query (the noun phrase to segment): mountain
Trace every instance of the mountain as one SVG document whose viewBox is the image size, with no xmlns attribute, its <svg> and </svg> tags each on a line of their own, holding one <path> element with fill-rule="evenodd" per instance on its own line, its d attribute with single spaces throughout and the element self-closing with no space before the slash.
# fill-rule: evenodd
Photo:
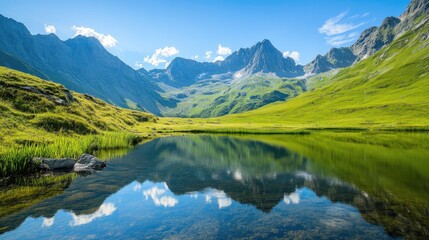
<svg viewBox="0 0 429 240">
<path fill-rule="evenodd" d="M 38 76 L 42 76 L 49 80 L 59 83 L 74 91 L 89 94 L 121 107 L 133 108 L 146 110 L 159 115 L 158 104 L 167 102 L 155 90 L 162 91 L 157 86 L 151 83 L 149 77 L 137 72 L 107 51 L 97 39 L 80 36 L 64 41 L 60 40 L 55 34 L 43 35 L 32 35 L 23 24 L 0 15 L 0 50 L 6 54 L 22 61 L 41 72 Z M 34 74 L 32 70 L 18 69 Z M 2 64 L 5 66 L 14 67 L 13 65 Z"/>
<path fill-rule="evenodd" d="M 395 27 L 399 24 L 401 20 L 395 17 L 387 17 L 383 22 L 380 27 L 373 27 L 368 29 L 363 32 L 359 38 L 350 48 L 357 57 L 359 59 L 364 59 L 372 55 L 379 50 L 385 46 L 391 43 L 394 39 L 396 34 L 395 31 Z"/>
<path fill-rule="evenodd" d="M 149 72 L 150 76 L 158 82 L 163 82 L 171 86 L 176 87 L 180 87 L 192 85 L 193 83 L 206 77 L 221 72 L 218 64 L 212 63 L 203 62 L 203 63 L 188 59 L 178 57 L 173 60 L 165 70 L 157 69 L 153 70 Z"/>
<path fill-rule="evenodd" d="M 218 63 L 222 68 L 230 72 L 235 72 L 239 71 L 238 75 L 242 77 L 260 73 L 271 73 L 279 77 L 296 77 L 304 74 L 302 66 L 296 64 L 292 58 L 283 56 L 281 52 L 275 48 L 269 40 L 265 39 L 250 48 L 242 49 L 233 53 L 223 61 Z"/>
<path fill-rule="evenodd" d="M 429 103 L 427 99 L 429 88 L 429 30 L 429 17 L 426 7 L 417 8 L 425 12 L 408 11 L 411 6 L 427 6 L 426 2 L 415 0 L 410 5 L 407 11 L 419 16 L 407 28 L 409 29 L 373 55 L 360 61 L 352 66 L 344 69 L 335 75 L 324 85 L 288 101 L 271 104 L 256 110 L 234 115 L 223 117 L 220 123 L 232 122 L 236 123 L 240 122 L 265 125 L 274 124 L 282 124 L 287 126 L 324 127 L 347 127 L 368 128 L 372 127 L 387 128 L 427 128 L 429 124 Z M 403 21 L 411 22 L 405 17 Z"/>
<path fill-rule="evenodd" d="M 8 54 L 4 52 L 0 51 L 0 66 L 2 66 L 13 69 L 23 72 L 25 72 L 43 79 L 48 79 L 48 77 L 44 74 L 27 63 Z"/>
<path fill-rule="evenodd" d="M 306 74 L 316 74 L 326 72 L 338 68 L 342 68 L 350 66 L 355 63 L 372 55 L 393 41 L 399 32 L 398 27 L 401 23 L 401 19 L 394 17 L 387 17 L 379 27 L 371 27 L 362 32 L 357 41 L 351 47 L 337 48 L 333 48 L 324 56 L 319 55 L 311 62 L 304 67 Z"/>
<path fill-rule="evenodd" d="M 229 80 L 233 78 L 245 78 L 255 74 L 266 73 L 271 73 L 278 77 L 296 77 L 304 74 L 302 66 L 296 64 L 292 58 L 287 57 L 283 57 L 282 53 L 274 47 L 270 41 L 266 39 L 249 48 L 243 48 L 233 53 L 223 61 L 218 61 L 213 63 L 205 62 L 201 63 L 196 61 L 182 58 L 175 58 L 165 70 L 156 69 L 148 72 L 157 83 L 161 82 L 177 88 L 182 87 L 189 86 L 201 80 L 218 79 Z"/>
<path fill-rule="evenodd" d="M 333 69 L 339 68 L 343 68 L 351 65 L 355 62 L 357 58 L 354 54 L 350 48 L 332 48 L 325 56 L 319 55 L 311 62 L 304 67 L 305 72 L 310 73 L 321 73 L 329 71 Z"/>
<path fill-rule="evenodd" d="M 416 27 L 416 23 L 424 23 L 421 19 L 427 19 L 429 12 L 429 1 L 425 0 L 412 0 L 410 4 L 408 6 L 406 10 L 400 17 L 401 22 L 398 26 L 396 30 L 399 35 L 400 35 L 413 28 Z"/>
</svg>

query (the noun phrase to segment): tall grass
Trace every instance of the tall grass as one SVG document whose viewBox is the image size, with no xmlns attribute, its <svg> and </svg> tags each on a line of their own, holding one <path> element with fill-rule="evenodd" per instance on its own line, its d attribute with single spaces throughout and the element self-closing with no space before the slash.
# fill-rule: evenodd
<svg viewBox="0 0 429 240">
<path fill-rule="evenodd" d="M 138 143 L 143 139 L 140 136 L 125 132 L 110 132 L 99 135 L 92 135 L 73 137 L 58 136 L 52 143 L 30 143 L 16 148 L 5 150 L 0 153 L 0 177 L 23 174 L 28 174 L 31 170 L 31 159 L 34 157 L 57 158 L 65 157 L 76 158 L 85 153 L 90 153 L 100 149 L 117 149 L 130 147 Z"/>
</svg>

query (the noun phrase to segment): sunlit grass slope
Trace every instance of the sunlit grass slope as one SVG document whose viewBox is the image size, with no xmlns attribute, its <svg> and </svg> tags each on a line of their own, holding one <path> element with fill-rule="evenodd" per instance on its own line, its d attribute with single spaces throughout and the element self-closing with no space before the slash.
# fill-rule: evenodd
<svg viewBox="0 0 429 240">
<path fill-rule="evenodd" d="M 64 157 L 74 157 L 100 149 L 125 148 L 136 144 L 143 138 L 133 131 L 136 126 L 155 120 L 154 116 L 146 113 L 118 108 L 93 97 L 68 91 L 61 85 L 46 81 L 30 75 L 6 68 L 0 67 L 0 177 L 14 174 L 25 173 L 29 171 L 29 162 L 34 156 L 55 158 Z"/>
<path fill-rule="evenodd" d="M 331 127 L 353 127 L 368 128 L 375 127 L 379 128 L 390 127 L 405 128 L 414 127 L 428 129 L 429 123 L 429 24 L 425 23 L 416 29 L 405 34 L 373 56 L 339 72 L 330 79 L 327 84 L 310 92 L 301 95 L 287 102 L 275 103 L 256 110 L 240 114 L 227 116 L 220 119 L 221 123 L 279 124 L 285 126 L 326 128 Z"/>
<path fill-rule="evenodd" d="M 137 111 L 133 111 L 115 107 L 91 96 L 70 92 L 61 85 L 46 81 L 20 72 L 5 68 L 0 67 L 0 140 L 3 146 L 12 146 L 26 142 L 32 142 L 43 141 L 61 135 L 83 135 L 94 134 L 111 131 L 119 131 L 130 130 L 134 126 L 143 122 L 154 121 L 153 115 Z"/>
</svg>

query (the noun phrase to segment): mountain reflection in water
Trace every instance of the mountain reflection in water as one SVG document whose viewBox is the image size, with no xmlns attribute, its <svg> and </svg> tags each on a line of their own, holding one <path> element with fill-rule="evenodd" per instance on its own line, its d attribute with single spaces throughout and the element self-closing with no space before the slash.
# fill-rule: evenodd
<svg viewBox="0 0 429 240">
<path fill-rule="evenodd" d="M 94 175 L 75 178 L 62 193 L 21 211 L 0 218 L 1 238 L 9 239 L 42 238 L 196 238 L 270 238 L 283 237 L 344 238 L 357 237 L 382 239 L 400 236 L 417 238 L 427 236 L 428 207 L 427 200 L 428 179 L 426 161 L 422 160 L 429 156 L 427 149 L 416 147 L 401 150 L 399 155 L 387 147 L 345 142 L 339 143 L 324 138 L 324 142 L 311 136 L 252 137 L 252 141 L 245 137 L 200 136 L 183 136 L 157 139 L 136 148 L 124 156 L 109 162 L 108 167 Z M 405 160 L 411 157 L 415 158 L 409 166 Z M 383 164 L 387 171 L 380 170 Z M 354 153 L 348 154 L 354 148 Z"/>
</svg>

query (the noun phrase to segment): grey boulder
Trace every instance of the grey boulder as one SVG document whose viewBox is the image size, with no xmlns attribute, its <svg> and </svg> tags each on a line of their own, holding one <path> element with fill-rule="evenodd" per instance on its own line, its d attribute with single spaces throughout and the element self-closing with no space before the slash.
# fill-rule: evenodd
<svg viewBox="0 0 429 240">
<path fill-rule="evenodd" d="M 71 170 L 73 169 L 76 162 L 73 159 L 69 158 L 54 159 L 48 158 L 40 158 L 36 157 L 38 158 L 33 158 L 33 164 L 38 168 L 42 170 L 52 171 L 63 170 Z"/>
<path fill-rule="evenodd" d="M 106 162 L 102 161 L 101 161 L 96 157 L 92 155 L 88 154 L 84 154 L 79 158 L 78 158 L 76 163 L 74 164 L 73 171 L 78 172 L 88 173 L 92 173 L 96 170 L 100 170 L 105 167 L 106 167 Z"/>
</svg>

